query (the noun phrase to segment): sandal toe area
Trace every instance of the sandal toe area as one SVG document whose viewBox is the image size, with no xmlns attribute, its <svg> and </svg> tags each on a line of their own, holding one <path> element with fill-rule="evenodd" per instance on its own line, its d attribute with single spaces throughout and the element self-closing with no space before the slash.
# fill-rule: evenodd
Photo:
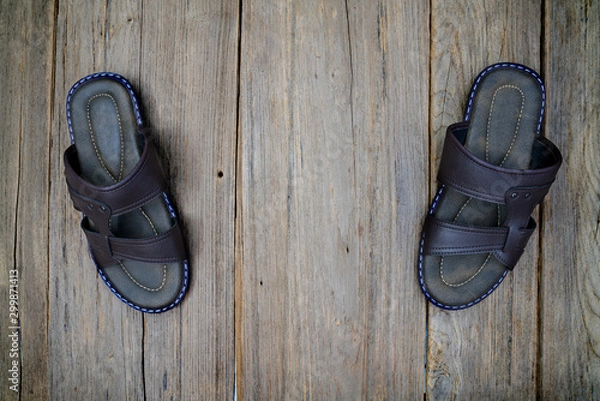
<svg viewBox="0 0 600 401">
<path fill-rule="evenodd" d="M 459 309 L 471 306 L 487 297 L 503 280 L 508 271 L 505 266 L 498 262 L 494 257 L 487 254 L 480 254 L 476 255 L 442 256 L 424 255 L 422 272 L 423 276 L 423 290 L 429 299 L 439 306 L 449 309 Z"/>
<path fill-rule="evenodd" d="M 187 280 L 186 275 L 186 262 L 181 262 L 166 264 L 152 264 L 130 260 L 126 260 L 102 270 L 103 278 L 110 287 L 121 297 L 135 306 L 146 309 L 155 309 L 166 308 L 177 303 L 183 294 Z"/>
</svg>

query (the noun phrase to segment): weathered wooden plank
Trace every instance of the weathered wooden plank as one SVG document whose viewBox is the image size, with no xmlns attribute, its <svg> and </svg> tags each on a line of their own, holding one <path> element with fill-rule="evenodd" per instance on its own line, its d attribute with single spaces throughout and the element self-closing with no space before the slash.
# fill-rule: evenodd
<svg viewBox="0 0 600 401">
<path fill-rule="evenodd" d="M 0 131 L 0 170 L 2 174 L 0 181 L 2 205 L 0 216 L 2 230 L 0 244 L 0 296 L 2 307 L 0 329 L 0 363 L 1 371 L 0 400 L 24 399 L 49 399 L 47 376 L 48 372 L 48 261 L 49 159 L 52 94 L 54 2 L 33 2 L 1 1 L 0 6 Z"/>
<path fill-rule="evenodd" d="M 238 210 L 238 268 L 240 291 L 238 295 L 238 354 L 239 394 L 246 399 L 354 399 L 363 396 L 384 398 L 402 394 L 422 394 L 424 327 L 424 302 L 418 295 L 411 268 L 415 250 L 407 237 L 418 240 L 416 201 L 425 202 L 427 193 L 413 199 L 410 187 L 404 188 L 400 173 L 426 181 L 423 154 L 427 140 L 427 53 L 420 54 L 420 45 L 427 47 L 426 26 L 414 32 L 400 27 L 416 20 L 427 22 L 427 6 L 420 4 L 402 8 L 388 3 L 378 4 L 310 1 L 274 2 L 263 1 L 244 5 L 242 24 Z M 416 128 L 417 135 L 408 138 L 397 128 L 401 119 Z M 396 80 L 408 85 L 414 103 L 405 98 Z M 407 39 L 415 39 L 415 48 L 402 45 Z"/>
<path fill-rule="evenodd" d="M 73 209 L 67 193 L 63 175 L 62 152 L 70 143 L 64 107 L 67 92 L 75 81 L 92 72 L 111 70 L 122 74 L 136 85 L 140 60 L 140 4 L 136 2 L 88 2 L 66 1 L 59 4 L 56 27 L 56 61 L 54 117 L 51 178 L 52 182 L 50 225 L 50 283 L 49 382 L 52 399 L 120 399 L 144 399 L 143 354 L 143 321 L 141 313 L 129 308 L 114 296 L 97 275 L 95 267 L 89 256 L 86 239 L 79 227 L 80 215 Z"/>
<path fill-rule="evenodd" d="M 358 262 L 360 249 L 358 245 L 357 212 L 352 198 L 356 187 L 354 173 L 350 59 L 346 8 L 343 2 L 293 1 L 289 2 L 263 1 L 249 4 L 243 9 L 240 90 L 240 183 L 241 203 L 239 208 L 241 257 L 239 273 L 241 277 L 241 343 L 239 391 L 243 399 L 314 398 L 318 399 L 347 398 L 361 394 L 365 335 L 363 301 L 365 295 L 356 292 L 366 277 Z"/>
<path fill-rule="evenodd" d="M 428 112 L 429 90 L 429 1 L 406 2 L 386 1 L 373 2 L 353 1 L 348 4 L 351 51 L 353 144 L 355 188 L 352 199 L 357 215 L 359 267 L 366 276 L 356 289 L 364 303 L 365 349 L 363 399 L 421 399 L 424 387 L 423 361 L 424 357 L 426 306 L 414 276 L 414 267 L 423 209 L 427 202 L 428 162 L 429 125 Z"/>
<path fill-rule="evenodd" d="M 427 359 L 427 398 L 438 400 L 459 398 L 470 399 L 530 399 L 536 397 L 535 381 L 538 334 L 537 293 L 538 237 L 536 233 L 531 239 L 526 251 L 516 268 L 490 297 L 477 306 L 458 312 L 446 312 L 431 305 L 429 316 L 429 335 Z M 431 188 L 433 192 L 437 186 L 435 181 L 446 127 L 452 123 L 462 120 L 467 95 L 474 78 L 485 67 L 498 61 L 515 61 L 539 70 L 540 61 L 541 2 L 523 1 L 504 3 L 469 1 L 432 1 L 431 104 Z"/>
<path fill-rule="evenodd" d="M 548 86 L 548 112 L 545 126 L 547 135 L 561 148 L 565 163 L 544 205 L 542 226 L 541 313 L 541 344 L 539 370 L 540 395 L 543 399 L 570 400 L 600 400 L 600 281 L 600 233 L 599 229 L 600 193 L 600 116 L 600 3 L 585 1 L 547 1 L 545 8 L 545 70 Z"/>
<path fill-rule="evenodd" d="M 364 276 L 358 263 L 357 218 L 352 199 L 355 188 L 352 149 L 351 88 L 350 59 L 345 5 L 340 1 L 327 3 L 290 1 L 286 3 L 265 1 L 250 4 L 243 9 L 242 24 L 240 124 L 241 204 L 238 213 L 241 220 L 241 317 L 240 393 L 243 399 L 342 398 L 361 393 L 361 366 L 364 362 L 362 312 L 362 300 L 356 290 Z"/>
<path fill-rule="evenodd" d="M 233 399 L 234 381 L 234 352 L 233 281 L 236 129 L 239 28 L 239 5 L 237 0 L 221 2 L 153 2 L 144 5 L 141 71 L 140 85 L 146 97 L 147 114 L 169 165 L 171 186 L 176 199 L 186 235 L 192 272 L 190 290 L 180 307 L 166 314 L 146 317 L 144 344 L 145 386 L 148 399 Z"/>
<path fill-rule="evenodd" d="M 0 224 L 5 228 L 2 232 L 2 241 L 0 241 L 0 266 L 2 275 L 0 281 L 0 295 L 3 306 L 3 321 L 0 327 L 0 365 L 2 369 L 12 379 L 13 374 L 9 373 L 14 360 L 18 364 L 15 382 L 5 382 L 0 388 L 0 398 L 10 400 L 18 400 L 20 387 L 21 373 L 21 360 L 18 352 L 19 344 L 19 336 L 13 338 L 13 326 L 19 326 L 18 321 L 9 324 L 9 317 L 14 318 L 19 316 L 10 315 L 9 302 L 10 271 L 17 269 L 17 263 L 15 255 L 17 245 L 16 240 L 18 203 L 19 195 L 20 140 L 21 132 L 19 111 L 22 106 L 18 101 L 3 101 L 0 110 L 0 122 L 3 134 L 0 138 L 1 149 L 11 149 L 0 152 L 0 170 L 2 174 L 0 181 L 1 196 L 3 206 L 0 210 Z M 14 4 L 3 3 L 0 6 L 0 36 L 2 48 L 0 59 L 0 89 L 3 99 L 8 97 L 15 93 L 18 97 L 19 87 L 22 83 L 21 78 L 13 67 L 13 59 L 21 59 L 20 54 L 23 50 L 22 43 L 22 37 L 11 34 L 15 27 L 10 22 L 18 23 L 19 19 L 14 17 L 9 23 L 8 14 L 16 8 Z M 9 389 L 15 385 L 16 391 Z"/>
</svg>

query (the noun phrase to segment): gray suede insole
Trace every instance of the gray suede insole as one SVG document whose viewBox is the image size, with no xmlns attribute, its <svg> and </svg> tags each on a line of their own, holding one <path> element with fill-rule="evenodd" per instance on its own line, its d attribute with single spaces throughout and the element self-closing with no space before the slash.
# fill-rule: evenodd
<svg viewBox="0 0 600 401">
<path fill-rule="evenodd" d="M 464 146 L 477 157 L 495 165 L 515 169 L 526 169 L 530 167 L 534 141 L 537 135 L 542 103 L 542 93 L 539 82 L 530 74 L 514 69 L 497 69 L 482 78 L 474 96 L 469 128 Z M 453 304 L 471 302 L 485 293 L 506 274 L 506 268 L 491 254 L 440 256 L 426 256 L 426 263 L 430 268 L 435 266 L 439 279 L 427 283 L 431 291 L 436 293 L 438 301 Z M 468 197 L 447 187 L 435 214 L 437 219 L 467 226 L 501 226 L 506 216 L 506 211 L 504 206 Z"/>
</svg>

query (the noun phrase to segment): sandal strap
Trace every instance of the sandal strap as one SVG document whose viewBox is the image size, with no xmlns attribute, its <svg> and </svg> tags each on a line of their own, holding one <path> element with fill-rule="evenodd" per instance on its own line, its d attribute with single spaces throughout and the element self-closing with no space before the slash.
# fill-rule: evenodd
<svg viewBox="0 0 600 401">
<path fill-rule="evenodd" d="M 494 203 L 506 205 L 507 215 L 502 227 L 470 227 L 439 221 L 432 215 L 427 216 L 424 228 L 424 254 L 441 255 L 473 254 L 490 252 L 509 269 L 514 268 L 536 226 L 535 220 L 530 216 L 534 209 L 543 199 L 554 180 L 562 161 L 562 156 L 554 144 L 542 137 L 537 138 L 534 147 L 533 159 L 539 168 L 525 170 L 511 169 L 493 165 L 478 158 L 466 149 L 463 145 L 468 129 L 468 121 L 452 125 L 448 128 L 438 175 L 438 179 L 443 185 L 467 196 Z"/>
<path fill-rule="evenodd" d="M 65 173 L 69 192 L 75 208 L 85 214 L 81 224 L 89 243 L 95 261 L 100 268 L 116 264 L 119 260 L 126 259 L 151 263 L 168 263 L 186 260 L 186 254 L 181 230 L 175 217 L 173 225 L 167 232 L 150 238 L 135 239 L 115 237 L 110 230 L 111 217 L 132 211 L 165 193 L 168 185 L 155 150 L 146 133 L 142 132 L 145 145 L 139 161 L 130 173 L 122 180 L 110 186 L 98 187 L 86 181 L 79 173 L 79 164 L 75 145 L 70 146 L 64 153 Z"/>
<path fill-rule="evenodd" d="M 438 179 L 442 184 L 468 196 L 490 202 L 504 204 L 507 193 L 515 187 L 549 186 L 554 180 L 562 160 L 559 150 L 551 142 L 544 138 L 537 138 L 534 148 L 534 159 L 539 160 L 540 168 L 524 170 L 506 168 L 494 165 L 479 159 L 463 146 L 468 128 L 468 122 L 462 122 L 450 126 L 447 131 L 438 175 Z"/>
<path fill-rule="evenodd" d="M 77 148 L 73 144 L 64 152 L 65 173 L 70 194 L 75 208 L 81 211 L 96 223 L 96 213 L 92 213 L 92 209 L 99 208 L 108 209 L 110 215 L 119 215 L 138 208 L 166 191 L 167 183 L 154 147 L 145 133 L 142 133 L 145 143 L 144 150 L 138 162 L 131 172 L 122 180 L 110 186 L 104 187 L 96 186 L 86 181 L 78 172 Z M 100 217 L 100 221 L 104 221 L 104 217 Z"/>
<path fill-rule="evenodd" d="M 113 265 L 123 259 L 128 259 L 142 262 L 153 263 L 170 263 L 186 260 L 186 254 L 181 229 L 176 221 L 174 226 L 164 233 L 154 237 L 139 239 L 122 238 L 118 237 L 104 235 L 90 228 L 89 221 L 86 216 L 82 221 L 81 225 L 88 240 L 95 261 L 100 268 L 104 268 Z"/>
<path fill-rule="evenodd" d="M 433 215 L 428 215 L 425 220 L 424 231 L 426 233 L 423 248 L 424 254 L 441 256 L 491 253 L 509 269 L 512 270 L 521 256 L 530 237 L 534 232 L 536 224 L 533 218 L 529 218 L 529 222 L 525 228 L 519 228 L 511 235 L 509 227 L 476 227 L 464 226 L 438 220 Z"/>
<path fill-rule="evenodd" d="M 455 254 L 475 254 L 494 251 L 502 249 L 508 233 L 508 228 L 504 227 L 478 227 L 464 226 L 453 223 L 441 221 L 431 215 L 427 215 L 424 225 L 427 235 L 427 239 L 424 248 L 426 254 L 441 256 Z"/>
</svg>

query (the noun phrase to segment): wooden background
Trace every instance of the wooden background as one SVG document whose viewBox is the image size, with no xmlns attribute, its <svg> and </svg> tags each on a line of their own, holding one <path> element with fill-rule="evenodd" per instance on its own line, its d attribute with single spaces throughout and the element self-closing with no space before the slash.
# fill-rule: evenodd
<svg viewBox="0 0 600 401">
<path fill-rule="evenodd" d="M 0 0 L 0 306 L 0 400 L 88 400 L 103 399 L 170 400 L 365 399 L 400 400 L 505 399 L 600 400 L 600 2 L 595 0 L 427 1 L 295 0 L 152 1 Z M 415 263 L 421 223 L 437 184 L 435 180 L 445 126 L 461 119 L 469 88 L 479 70 L 497 61 L 516 61 L 540 70 L 549 89 L 545 134 L 561 148 L 566 163 L 537 215 L 539 227 L 516 269 L 488 300 L 466 311 L 446 312 L 427 304 L 418 287 Z M 104 69 L 120 73 L 133 82 L 165 158 L 190 249 L 193 273 L 190 291 L 181 306 L 158 316 L 143 315 L 119 302 L 97 276 L 66 191 L 61 155 L 69 143 L 64 107 L 67 91 L 77 79 Z M 10 390 L 9 270 L 19 271 L 20 359 L 19 394 Z"/>
</svg>

